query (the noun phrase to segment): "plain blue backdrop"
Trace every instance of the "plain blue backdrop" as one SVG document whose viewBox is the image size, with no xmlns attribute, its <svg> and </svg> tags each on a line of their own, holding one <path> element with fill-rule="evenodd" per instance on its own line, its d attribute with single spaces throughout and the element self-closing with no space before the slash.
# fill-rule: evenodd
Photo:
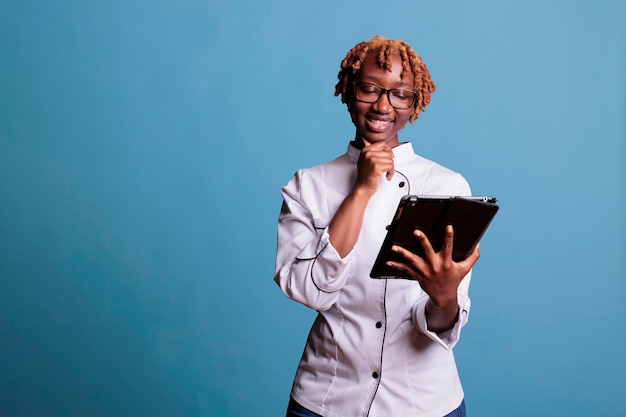
<svg viewBox="0 0 626 417">
<path fill-rule="evenodd" d="M 276 218 L 281 203 L 279 189 L 297 169 L 321 163 L 343 153 L 354 132 L 345 108 L 332 94 L 340 62 L 353 45 L 377 34 L 407 40 L 426 61 L 438 89 L 425 113 L 400 136 L 412 141 L 417 152 L 464 174 L 476 194 L 497 195 L 502 208 L 484 238 L 470 293 L 474 302 L 471 317 L 456 352 L 470 416 L 626 416 L 626 275 L 625 271 L 626 7 L 625 1 L 418 1 L 288 1 L 114 0 L 110 2 L 5 0 L 0 7 L 0 417 L 283 416 L 292 379 L 314 313 L 284 297 L 273 281 Z"/>
</svg>

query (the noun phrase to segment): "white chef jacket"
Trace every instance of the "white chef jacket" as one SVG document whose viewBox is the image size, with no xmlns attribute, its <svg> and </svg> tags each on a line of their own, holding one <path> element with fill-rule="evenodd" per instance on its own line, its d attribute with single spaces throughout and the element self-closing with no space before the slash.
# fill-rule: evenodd
<svg viewBox="0 0 626 417">
<path fill-rule="evenodd" d="M 279 217 L 275 280 L 286 296 L 319 312 L 311 329 L 295 376 L 291 396 L 304 407 L 325 417 L 353 417 L 358 416 L 381 417 L 441 417 L 458 407 L 464 396 L 452 351 L 467 320 L 470 307 L 468 292 L 471 272 L 462 281 L 458 290 L 459 318 L 453 329 L 437 334 L 428 330 L 425 315 L 425 307 L 428 297 L 416 281 L 401 279 L 371 279 L 369 273 L 401 197 L 407 194 L 430 195 L 471 195 L 469 185 L 461 175 L 415 154 L 410 142 L 393 148 L 395 172 L 390 182 L 383 176 L 378 190 L 368 203 L 359 237 L 352 251 L 342 259 L 329 241 L 328 226 L 338 208 L 355 183 L 360 150 L 350 144 L 345 154 L 330 162 L 297 172 L 281 191 L 284 200 Z"/>
</svg>

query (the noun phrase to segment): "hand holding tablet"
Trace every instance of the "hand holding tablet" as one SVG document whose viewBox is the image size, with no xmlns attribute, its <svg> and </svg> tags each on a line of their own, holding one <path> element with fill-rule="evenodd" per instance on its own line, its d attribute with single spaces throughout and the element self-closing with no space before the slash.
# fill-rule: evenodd
<svg viewBox="0 0 626 417">
<path fill-rule="evenodd" d="M 471 253 L 496 214 L 499 208 L 494 197 L 434 196 L 424 196 L 408 195 L 401 199 L 393 219 L 370 274 L 371 278 L 405 278 L 402 272 L 386 265 L 386 261 L 402 261 L 399 255 L 390 249 L 394 245 L 398 245 L 422 257 L 423 253 L 421 246 L 413 233 L 416 229 L 421 230 L 428 238 L 435 251 L 439 251 L 443 243 L 446 225 L 452 225 L 454 229 L 454 238 L 452 258 L 456 262 L 463 260 Z"/>
</svg>

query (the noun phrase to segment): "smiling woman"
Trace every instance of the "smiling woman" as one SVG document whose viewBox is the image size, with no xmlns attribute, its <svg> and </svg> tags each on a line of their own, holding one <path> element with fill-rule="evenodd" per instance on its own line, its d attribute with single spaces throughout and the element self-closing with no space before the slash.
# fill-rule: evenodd
<svg viewBox="0 0 626 417">
<path fill-rule="evenodd" d="M 381 9 L 379 1 L 269 1 L 135 0 L 91 1 L 7 0 L 0 5 L 0 416 L 59 417 L 186 417 L 283 416 L 308 330 L 318 312 L 287 299 L 272 280 L 280 189 L 296 169 L 327 161 L 349 148 L 349 154 L 326 170 L 302 171 L 303 186 L 288 189 L 289 210 L 315 231 L 285 233 L 302 247 L 327 226 L 356 183 L 360 139 L 350 148 L 356 129 L 333 87 L 341 80 L 348 98 L 374 43 L 368 41 L 351 51 L 338 80 L 341 62 L 353 45 L 378 33 L 408 41 L 422 57 L 438 88 L 425 112 L 398 132 L 400 142 L 411 141 L 416 152 L 464 174 L 476 194 L 495 193 L 504 208 L 481 243 L 481 258 L 471 273 L 471 320 L 453 351 L 471 416 L 626 416 L 626 312 L 626 279 L 622 261 L 626 252 L 626 48 L 626 1 L 402 1 Z M 388 282 L 385 319 L 381 292 L 357 276 L 383 222 L 373 216 L 384 200 L 435 189 L 428 184 L 420 190 L 421 162 L 406 150 L 410 143 L 392 147 L 395 171 L 389 183 L 384 178 L 369 202 L 358 245 L 344 259 L 354 270 L 328 312 L 324 293 L 313 289 L 306 302 L 322 310 L 312 338 L 331 333 L 342 351 L 361 343 L 338 373 L 342 381 L 358 373 L 345 395 L 367 405 L 376 371 L 382 379 L 370 415 L 386 400 L 381 393 L 402 390 L 394 385 L 392 360 L 402 359 L 389 346 L 390 339 L 415 336 L 413 345 L 439 352 L 411 325 L 392 333 L 401 309 L 393 282 Z M 396 48 L 403 65 L 413 72 L 413 85 L 396 88 L 417 92 L 416 103 L 425 102 L 429 92 L 418 84 L 421 60 Z M 379 363 L 371 345 L 385 335 L 382 372 L 371 370 Z M 328 246 L 312 268 L 316 284 L 324 284 L 319 268 L 334 247 Z M 363 311 L 344 305 L 363 288 Z M 292 256 L 301 264 L 316 253 L 312 245 Z M 302 187 L 302 205 L 312 203 L 302 214 L 292 197 Z M 342 308 L 347 334 L 332 320 Z M 322 359 L 334 341 L 328 337 L 317 358 Z M 394 92 L 382 92 L 376 99 L 393 100 Z M 396 85 L 367 81 L 390 91 Z M 419 386 L 436 388 L 437 377 Z M 373 121 L 390 116 L 369 112 Z"/>
<path fill-rule="evenodd" d="M 399 54 L 395 53 L 390 57 L 391 65 L 390 72 L 379 65 L 374 54 L 368 54 L 352 84 L 354 88 L 353 99 L 348 102 L 348 106 L 353 122 L 357 129 L 357 136 L 363 140 L 373 143 L 384 141 L 391 147 L 398 146 L 398 132 L 403 129 L 415 110 L 412 105 L 415 101 L 416 94 L 413 90 L 412 77 L 408 79 L 402 77 L 402 61 Z"/>
<path fill-rule="evenodd" d="M 376 37 L 355 46 L 343 60 L 335 92 L 348 107 L 356 133 L 345 154 L 330 162 L 298 172 L 282 190 L 283 203 L 279 219 L 275 280 L 287 297 L 318 311 L 293 383 L 287 416 L 392 416 L 403 415 L 426 416 L 465 416 L 464 396 L 452 351 L 468 318 L 469 306 L 468 289 L 472 267 L 479 257 L 477 249 L 461 263 L 452 261 L 453 230 L 448 226 L 443 250 L 435 252 L 427 238 L 416 230 L 415 236 L 424 250 L 423 258 L 402 248 L 395 248 L 404 261 L 388 265 L 404 272 L 410 280 L 371 280 L 369 273 L 385 234 L 386 227 L 401 197 L 411 192 L 425 194 L 470 195 L 470 187 L 462 176 L 414 153 L 410 142 L 399 143 L 398 134 L 408 122 L 415 121 L 428 103 L 435 88 L 427 68 L 411 47 L 401 41 Z"/>
</svg>

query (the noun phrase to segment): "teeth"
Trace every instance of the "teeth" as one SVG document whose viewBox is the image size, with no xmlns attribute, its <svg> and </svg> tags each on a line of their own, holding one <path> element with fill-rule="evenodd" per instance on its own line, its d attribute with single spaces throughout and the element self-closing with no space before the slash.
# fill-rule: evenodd
<svg viewBox="0 0 626 417">
<path fill-rule="evenodd" d="M 389 121 L 375 120 L 370 120 L 372 123 L 378 126 L 382 126 L 390 123 Z"/>
</svg>

